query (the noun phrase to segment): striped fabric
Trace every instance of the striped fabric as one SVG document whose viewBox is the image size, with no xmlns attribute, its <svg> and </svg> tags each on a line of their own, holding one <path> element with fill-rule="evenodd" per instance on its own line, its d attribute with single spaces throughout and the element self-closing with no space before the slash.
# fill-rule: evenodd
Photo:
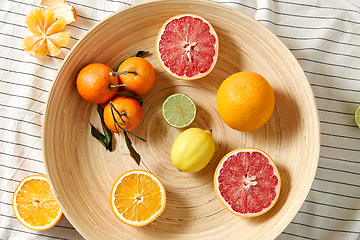
<svg viewBox="0 0 360 240">
<path fill-rule="evenodd" d="M 253 17 L 272 31 L 281 39 L 299 61 L 310 83 L 317 102 L 321 124 L 321 146 L 319 166 L 313 185 L 303 206 L 287 228 L 279 235 L 278 240 L 291 239 L 360 240 L 360 130 L 355 126 L 353 113 L 360 102 L 360 0 L 235 0 L 231 1 L 217 0 L 222 3 L 235 8 Z M 69 1 L 78 12 L 78 20 L 65 29 L 72 35 L 68 47 L 62 49 L 62 54 L 58 57 L 51 57 L 41 60 L 29 56 L 22 50 L 21 40 L 29 34 L 24 21 L 27 14 L 39 4 L 40 0 L 0 0 L 0 185 L 0 239 L 19 239 L 23 240 L 34 239 L 83 239 L 65 218 L 55 227 L 43 232 L 31 231 L 22 226 L 14 216 L 11 204 L 12 195 L 17 185 L 25 176 L 44 172 L 41 145 L 41 133 L 46 101 L 52 82 L 66 55 L 75 43 L 97 23 L 107 16 L 121 9 L 142 2 L 138 0 L 85 0 Z"/>
</svg>

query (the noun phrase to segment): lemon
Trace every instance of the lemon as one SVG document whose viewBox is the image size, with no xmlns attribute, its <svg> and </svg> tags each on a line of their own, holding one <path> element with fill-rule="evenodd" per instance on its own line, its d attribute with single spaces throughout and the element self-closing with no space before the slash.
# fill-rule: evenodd
<svg viewBox="0 0 360 240">
<path fill-rule="evenodd" d="M 215 143 L 211 135 L 211 131 L 207 130 L 203 130 L 199 128 L 189 128 L 181 133 L 175 140 L 172 146 L 171 153 L 171 159 L 173 163 L 177 169 L 183 172 L 190 172 L 190 173 L 199 171 L 205 167 L 209 163 L 213 156 L 215 151 Z"/>
</svg>

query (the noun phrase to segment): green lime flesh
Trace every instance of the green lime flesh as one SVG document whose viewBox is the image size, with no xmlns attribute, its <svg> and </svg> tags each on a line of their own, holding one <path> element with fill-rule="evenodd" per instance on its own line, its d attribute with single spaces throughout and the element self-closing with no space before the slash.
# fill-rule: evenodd
<svg viewBox="0 0 360 240">
<path fill-rule="evenodd" d="M 184 94 L 180 93 L 176 93 L 169 96 L 164 102 L 162 106 L 162 115 L 167 124 L 173 127 L 179 128 L 183 128 L 189 126 L 194 120 L 196 116 L 196 106 L 194 102 L 191 98 Z"/>
<path fill-rule="evenodd" d="M 354 120 L 357 126 L 360 128 L 360 104 L 356 109 L 354 115 Z"/>
</svg>

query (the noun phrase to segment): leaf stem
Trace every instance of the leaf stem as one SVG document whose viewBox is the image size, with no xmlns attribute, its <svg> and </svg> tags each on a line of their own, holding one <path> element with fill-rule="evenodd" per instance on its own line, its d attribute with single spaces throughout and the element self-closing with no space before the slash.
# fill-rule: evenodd
<svg viewBox="0 0 360 240">
<path fill-rule="evenodd" d="M 115 107 L 111 101 L 110 100 L 109 104 L 112 114 L 114 120 L 115 128 L 118 133 L 120 133 L 119 128 L 122 132 L 126 132 L 131 134 L 143 141 L 145 142 L 147 141 L 134 133 L 130 131 L 129 131 L 121 126 L 122 125 L 126 125 L 126 122 L 129 122 L 125 120 L 124 121 L 123 117 L 126 117 L 126 112 L 124 111 L 120 113 Z M 123 123 L 119 123 L 116 118 L 115 116 L 115 113 L 116 113 L 120 118 L 122 122 Z M 114 114 L 114 110 L 115 112 Z"/>
<path fill-rule="evenodd" d="M 138 75 L 138 74 L 135 70 L 134 68 L 134 71 L 124 71 L 114 72 L 110 72 L 111 77 L 112 76 L 116 76 L 130 74 Z"/>
<path fill-rule="evenodd" d="M 110 88 L 114 88 L 119 87 L 128 86 L 128 84 L 122 84 L 114 85 L 110 83 L 108 87 L 110 90 Z"/>
</svg>

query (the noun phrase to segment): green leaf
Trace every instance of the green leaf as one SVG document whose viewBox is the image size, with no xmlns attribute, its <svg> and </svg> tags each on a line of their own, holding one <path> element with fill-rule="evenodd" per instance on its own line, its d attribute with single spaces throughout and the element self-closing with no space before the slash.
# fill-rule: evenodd
<svg viewBox="0 0 360 240">
<path fill-rule="evenodd" d="M 142 106 L 143 102 L 142 98 L 138 95 L 133 92 L 129 89 L 126 90 L 121 92 L 117 92 L 118 95 L 121 95 L 134 98 L 139 102 L 140 106 Z"/>
<path fill-rule="evenodd" d="M 101 121 L 102 128 L 105 135 L 106 141 L 106 149 L 108 149 L 111 153 L 113 150 L 112 139 L 113 135 L 112 133 L 107 127 L 104 121 L 103 115 L 104 109 L 101 105 L 98 105 L 97 110 L 99 114 Z"/>
<path fill-rule="evenodd" d="M 132 144 L 132 143 L 128 136 L 126 131 L 124 132 L 123 133 L 125 137 L 125 141 L 130 153 L 130 156 L 135 160 L 138 165 L 140 165 L 141 158 L 140 156 L 133 147 Z"/>
<path fill-rule="evenodd" d="M 105 135 L 101 134 L 90 122 L 91 128 L 91 132 L 92 136 L 96 138 L 106 149 L 108 149 L 107 146 L 107 141 Z"/>
<path fill-rule="evenodd" d="M 105 150 L 113 151 L 112 138 L 112 133 L 106 126 L 103 117 L 103 107 L 100 105 L 98 105 L 97 110 L 99 114 L 101 121 L 101 123 L 104 134 L 100 133 L 99 129 L 98 131 L 90 122 L 91 128 L 91 133 L 93 137 L 94 137 L 101 142 L 101 144 L 107 149 Z"/>
<path fill-rule="evenodd" d="M 150 52 L 148 51 L 139 51 L 133 56 L 137 57 L 141 57 L 148 54 Z"/>
</svg>

